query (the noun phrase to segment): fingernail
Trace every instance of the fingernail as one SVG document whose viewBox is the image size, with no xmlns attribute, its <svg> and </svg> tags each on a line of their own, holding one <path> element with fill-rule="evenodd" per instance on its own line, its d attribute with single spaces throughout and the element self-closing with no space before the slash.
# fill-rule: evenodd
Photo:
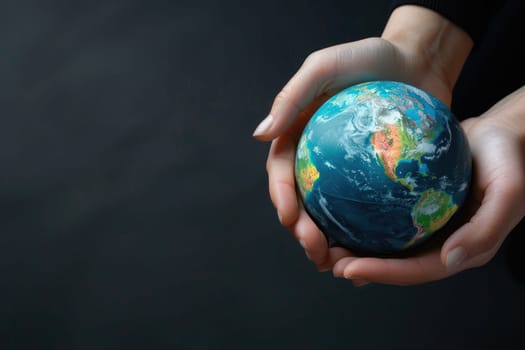
<svg viewBox="0 0 525 350">
<path fill-rule="evenodd" d="M 273 117 L 272 115 L 268 115 L 257 127 L 253 133 L 253 136 L 259 136 L 265 134 L 270 128 L 273 122 Z"/>
<path fill-rule="evenodd" d="M 359 279 L 356 279 L 352 280 L 352 282 L 355 287 L 362 287 L 371 283 L 372 282 L 370 282 L 366 280 Z"/>
<path fill-rule="evenodd" d="M 306 251 L 304 251 L 306 256 L 309 260 L 313 260 L 312 259 L 309 253 L 305 250 Z"/>
<path fill-rule="evenodd" d="M 447 272 L 453 272 L 457 270 L 464 261 L 466 259 L 467 255 L 465 249 L 462 247 L 456 247 L 447 254 L 446 261 L 446 266 Z"/>
<path fill-rule="evenodd" d="M 302 238 L 301 240 L 300 238 L 299 243 L 303 249 L 306 249 L 306 245 L 304 240 Z"/>
<path fill-rule="evenodd" d="M 325 272 L 331 271 L 331 268 L 327 267 L 325 268 L 318 268 L 318 270 L 320 273 L 324 273 Z"/>
<path fill-rule="evenodd" d="M 340 261 L 338 261 L 334 266 L 332 270 L 334 278 L 344 278 L 344 266 L 345 268 L 346 264 L 344 264 Z"/>
<path fill-rule="evenodd" d="M 282 218 L 279 212 L 277 212 L 278 219 L 281 225 L 282 225 Z"/>
<path fill-rule="evenodd" d="M 300 238 L 299 243 L 304 250 L 304 252 L 306 256 L 309 260 L 313 260 L 312 259 L 310 255 L 306 249 L 306 244 L 304 240 Z"/>
</svg>

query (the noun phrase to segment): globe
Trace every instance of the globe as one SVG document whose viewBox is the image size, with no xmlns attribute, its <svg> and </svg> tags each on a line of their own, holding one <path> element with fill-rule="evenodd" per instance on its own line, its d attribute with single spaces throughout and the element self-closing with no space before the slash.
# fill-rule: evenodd
<svg viewBox="0 0 525 350">
<path fill-rule="evenodd" d="M 446 225 L 464 203 L 470 185 L 471 171 L 471 155 L 467 139 L 459 123 L 446 105 L 425 91 L 404 83 L 388 81 L 372 81 L 349 87 L 330 98 L 313 115 L 306 126 L 298 142 L 295 163 L 295 176 L 298 189 L 306 210 L 313 220 L 333 245 L 339 245 L 357 252 L 377 255 L 395 253 L 406 253 L 409 249 L 421 245 Z"/>
</svg>

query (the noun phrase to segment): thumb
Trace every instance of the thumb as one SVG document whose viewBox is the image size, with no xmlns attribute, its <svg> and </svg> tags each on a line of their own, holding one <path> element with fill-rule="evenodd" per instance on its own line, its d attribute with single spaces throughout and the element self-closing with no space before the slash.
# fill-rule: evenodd
<svg viewBox="0 0 525 350">
<path fill-rule="evenodd" d="M 499 188 L 495 186 L 489 186 L 485 192 L 481 205 L 473 216 L 451 236 L 446 241 L 441 251 L 441 261 L 446 267 L 448 275 L 467 269 L 480 266 L 485 264 L 492 259 L 511 230 L 516 226 L 523 216 L 521 192 L 522 193 L 519 182 L 517 186 L 506 185 L 506 188 Z"/>
<path fill-rule="evenodd" d="M 397 49 L 390 43 L 378 38 L 369 38 L 354 42 L 334 46 L 317 51 L 309 55 L 297 72 L 277 95 L 273 103 L 270 114 L 264 119 L 254 131 L 253 136 L 258 139 L 264 141 L 272 140 L 285 132 L 304 111 L 310 112 L 309 107 L 318 100 L 327 97 L 348 86 L 362 81 L 366 78 L 374 78 L 393 79 L 400 73 L 393 67 L 399 64 L 399 55 L 396 55 Z"/>
</svg>

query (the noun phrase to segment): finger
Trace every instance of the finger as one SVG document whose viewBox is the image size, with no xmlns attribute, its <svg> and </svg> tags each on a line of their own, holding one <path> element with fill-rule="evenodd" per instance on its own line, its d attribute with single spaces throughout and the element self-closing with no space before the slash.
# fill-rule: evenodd
<svg viewBox="0 0 525 350">
<path fill-rule="evenodd" d="M 338 247 L 333 247 L 328 249 L 328 257 L 326 260 L 325 264 L 322 266 L 324 270 L 326 270 L 330 269 L 334 275 L 334 277 L 342 277 L 342 275 L 336 275 L 335 271 L 334 270 L 341 260 L 355 256 L 351 252 L 344 248 Z"/>
<path fill-rule="evenodd" d="M 351 257 L 355 256 L 352 252 L 345 248 L 339 247 L 331 247 L 333 248 L 329 248 L 330 258 L 330 262 L 332 263 L 332 267 L 334 267 L 336 263 L 340 261 L 342 259 L 347 257 Z"/>
<path fill-rule="evenodd" d="M 287 130 L 301 112 L 317 97 L 323 94 L 322 86 L 325 82 L 330 80 L 336 74 L 336 50 L 332 48 L 328 48 L 314 53 L 309 56 L 297 72 L 277 95 L 274 101 L 269 115 L 262 121 L 254 132 L 254 136 L 261 140 L 270 140 L 281 134 Z"/>
<path fill-rule="evenodd" d="M 521 156 L 514 153 L 522 147 L 522 139 L 511 133 L 504 133 L 503 136 L 493 128 L 478 135 L 473 128 L 474 121 L 470 125 L 472 131 L 468 133 L 473 155 L 475 154 L 473 192 L 478 194 L 479 207 L 470 220 L 456 231 L 445 243 L 442 250 L 441 258 L 444 265 L 451 271 L 457 271 L 482 265 L 489 261 L 495 254 L 510 231 L 521 219 L 525 213 L 525 165 Z M 486 147 L 486 139 L 492 140 L 492 144 Z"/>
<path fill-rule="evenodd" d="M 344 256 L 335 263 L 332 270 L 334 277 L 344 277 L 344 273 L 345 269 L 350 263 L 358 258 L 354 256 Z"/>
<path fill-rule="evenodd" d="M 348 259 L 343 271 L 343 276 L 348 279 L 358 280 L 362 280 L 374 283 L 378 283 L 398 285 L 409 285 L 420 284 L 444 278 L 448 276 L 446 269 L 441 263 L 438 249 L 420 256 L 401 259 L 384 259 L 368 257 Z"/>
<path fill-rule="evenodd" d="M 481 205 L 472 218 L 455 232 L 444 244 L 441 254 L 441 261 L 449 273 L 455 273 L 465 269 L 480 266 L 486 263 L 494 256 L 508 234 L 518 223 L 524 215 L 522 205 L 525 191 L 522 179 L 499 179 L 501 185 L 494 184 L 486 189 Z"/>
<path fill-rule="evenodd" d="M 330 262 L 330 254 L 328 248 L 328 243 L 323 233 L 318 228 L 304 209 L 300 210 L 298 219 L 291 228 L 294 235 L 304 249 L 309 259 L 315 264 L 318 269 L 323 271 L 327 269 Z"/>
<path fill-rule="evenodd" d="M 310 106 L 304 110 L 294 122 L 293 127 L 272 142 L 266 164 L 266 168 L 269 178 L 269 190 L 272 201 L 277 209 L 279 218 L 281 222 L 284 226 L 289 226 L 297 219 L 298 213 L 298 203 L 295 184 L 295 163 L 296 145 L 304 127 L 315 110 L 326 101 L 327 96 L 321 96 L 312 102 Z"/>
<path fill-rule="evenodd" d="M 277 210 L 280 221 L 285 226 L 290 227 L 295 237 L 300 243 L 308 256 L 320 270 L 326 270 L 330 264 L 327 241 L 323 234 L 317 227 L 300 204 L 298 200 L 295 188 L 294 167 L 295 150 L 293 146 L 294 142 L 292 137 L 280 137 L 272 142 L 267 163 L 267 168 L 269 179 L 270 196 Z"/>
<path fill-rule="evenodd" d="M 273 141 L 271 146 L 266 165 L 268 175 L 270 196 L 273 203 L 277 210 L 280 222 L 285 226 L 290 226 L 296 221 L 299 213 L 299 207 L 296 194 L 295 185 L 294 169 L 295 149 L 294 144 L 290 138 L 281 137 Z"/>
<path fill-rule="evenodd" d="M 331 95 L 345 87 L 368 79 L 380 77 L 385 78 L 393 78 L 400 73 L 391 67 L 395 66 L 392 58 L 396 57 L 394 46 L 381 39 L 375 38 L 370 38 L 355 42 L 331 47 L 315 52 L 308 57 L 298 71 L 277 95 L 272 106 L 270 114 L 257 128 L 254 133 L 254 137 L 263 140 L 271 140 L 285 132 L 301 112 L 305 109 L 318 97 L 324 95 Z"/>
</svg>

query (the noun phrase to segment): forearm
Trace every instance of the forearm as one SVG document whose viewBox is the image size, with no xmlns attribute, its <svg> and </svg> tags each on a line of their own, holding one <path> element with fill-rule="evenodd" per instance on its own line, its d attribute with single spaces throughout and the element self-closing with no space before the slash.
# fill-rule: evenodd
<svg viewBox="0 0 525 350">
<path fill-rule="evenodd" d="M 397 8 L 393 11 L 383 31 L 382 38 L 390 41 L 403 48 L 404 52 L 415 64 L 420 65 L 418 69 L 431 71 L 430 77 L 438 77 L 439 83 L 446 85 L 442 88 L 452 91 L 464 64 L 473 46 L 473 41 L 465 31 L 434 11 L 419 6 L 405 5 Z M 451 96 L 442 96 L 446 103 L 450 103 Z"/>
</svg>

